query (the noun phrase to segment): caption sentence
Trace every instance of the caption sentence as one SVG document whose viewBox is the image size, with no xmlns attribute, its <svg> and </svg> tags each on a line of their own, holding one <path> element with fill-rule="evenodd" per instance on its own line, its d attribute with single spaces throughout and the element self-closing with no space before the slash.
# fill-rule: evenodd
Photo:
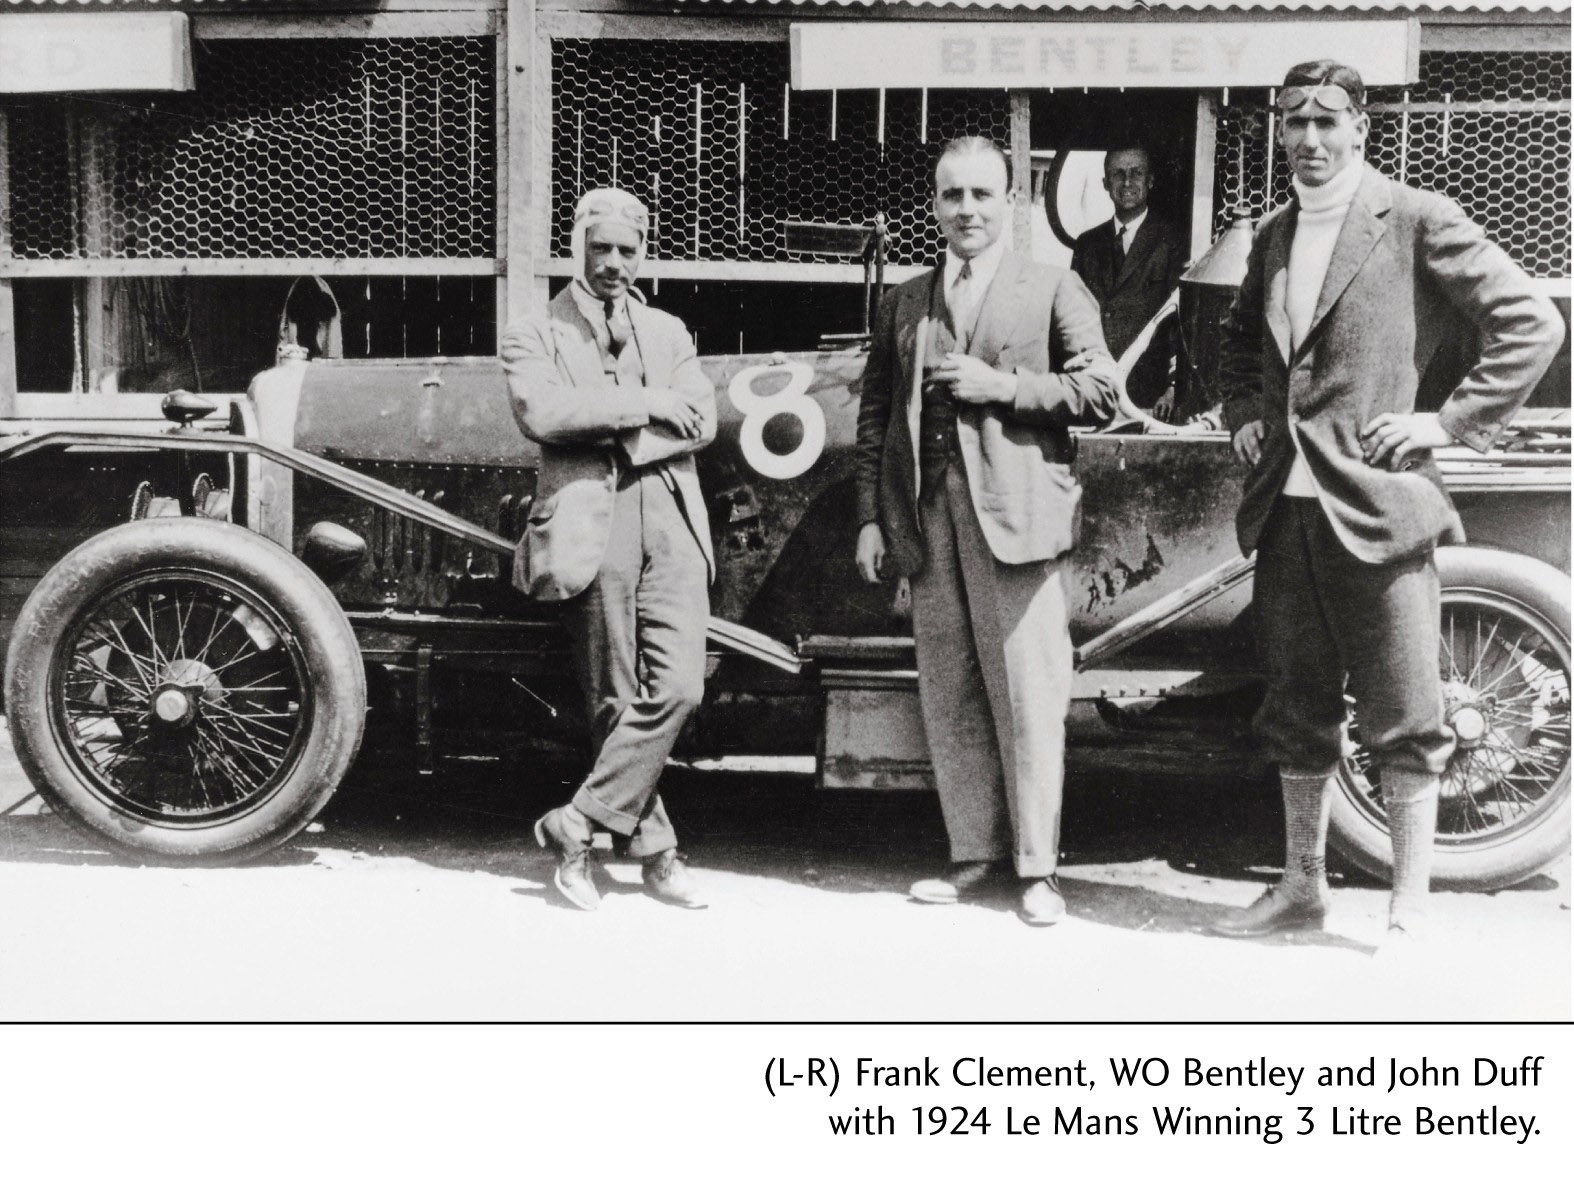
<svg viewBox="0 0 1574 1181">
<path fill-rule="evenodd" d="M 1547 1068 L 1544 1054 L 1507 1061 L 1478 1056 L 1443 1062 L 1424 1056 L 1412 1062 L 1374 1056 L 1348 1063 L 1304 1064 L 1273 1062 L 1267 1055 L 1220 1063 L 1196 1057 L 1125 1057 L 1045 1063 L 1001 1063 L 979 1055 L 937 1059 L 926 1056 L 916 1061 L 888 1062 L 866 1057 L 772 1057 L 764 1068 L 764 1089 L 775 1100 L 815 1093 L 829 1102 L 823 1129 L 830 1136 L 967 1136 L 1244 1137 L 1275 1145 L 1299 1137 L 1467 1137 L 1523 1145 L 1543 1133 L 1537 1115 L 1527 1111 L 1526 1092 L 1542 1087 Z M 948 1091 L 944 1102 L 934 1102 L 936 1089 Z"/>
</svg>

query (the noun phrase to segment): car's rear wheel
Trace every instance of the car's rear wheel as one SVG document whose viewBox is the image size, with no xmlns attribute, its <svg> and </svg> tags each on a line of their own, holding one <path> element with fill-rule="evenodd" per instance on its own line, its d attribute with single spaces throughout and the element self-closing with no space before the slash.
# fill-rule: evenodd
<svg viewBox="0 0 1574 1181">
<path fill-rule="evenodd" d="M 1442 586 L 1442 624 L 1439 662 L 1446 715 L 1459 741 L 1442 781 L 1432 880 L 1436 887 L 1499 889 L 1533 875 L 1569 847 L 1570 835 L 1570 580 L 1560 571 L 1525 555 L 1447 546 L 1436 554 Z M 1380 774 L 1361 745 L 1358 727 L 1351 727 L 1355 753 L 1341 767 L 1329 830 L 1332 848 L 1357 867 L 1386 881 L 1392 874 L 1392 855 L 1381 793 Z"/>
<path fill-rule="evenodd" d="M 145 859 L 225 864 L 250 857 L 289 840 L 322 808 L 348 769 L 362 738 L 366 701 L 364 671 L 353 632 L 328 588 L 291 554 L 245 529 L 201 518 L 169 517 L 132 523 L 98 534 L 71 552 L 41 580 L 19 614 L 6 664 L 6 704 L 17 757 L 42 797 L 64 818 L 98 838 Z"/>
</svg>

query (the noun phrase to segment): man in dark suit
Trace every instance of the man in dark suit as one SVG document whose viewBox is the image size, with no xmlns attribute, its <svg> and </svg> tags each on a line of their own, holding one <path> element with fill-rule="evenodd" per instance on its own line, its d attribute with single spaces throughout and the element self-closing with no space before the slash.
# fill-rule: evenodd
<svg viewBox="0 0 1574 1181">
<path fill-rule="evenodd" d="M 912 896 L 928 903 L 952 903 L 1015 880 L 1025 921 L 1044 926 L 1060 919 L 1065 907 L 1056 882 L 1065 720 L 1073 672 L 1063 565 L 1076 533 L 1081 490 L 1071 472 L 1071 424 L 1106 420 L 1114 413 L 1118 378 L 1099 329 L 1097 307 L 1081 281 L 1068 271 L 1036 264 L 1009 251 L 1001 237 L 1010 211 L 1009 168 L 1000 147 L 976 136 L 945 145 L 935 171 L 935 213 L 949 246 L 942 266 L 901 286 L 883 299 L 863 380 L 858 422 L 857 488 L 860 523 L 856 559 L 864 578 L 910 577 L 921 711 L 954 861 L 948 875 L 915 883 Z"/>
<path fill-rule="evenodd" d="M 714 439 L 717 421 L 713 390 L 681 320 L 645 305 L 633 282 L 648 242 L 649 216 L 642 202 L 620 189 L 588 192 L 576 208 L 573 242 L 578 274 L 541 315 L 520 319 L 504 335 L 500 348 L 515 414 L 525 434 L 542 445 L 537 488 L 514 564 L 514 584 L 537 599 L 565 602 L 564 617 L 593 732 L 595 763 L 570 802 L 546 814 L 535 826 L 536 839 L 559 854 L 554 883 L 569 903 L 589 911 L 601 903 L 589 864 L 594 830 L 607 830 L 643 863 L 644 888 L 659 901 L 687 908 L 704 905 L 676 850 L 676 836 L 656 788 L 672 746 L 703 694 L 709 582 L 714 572 L 709 526 L 692 455 Z"/>
<path fill-rule="evenodd" d="M 1118 360 L 1177 286 L 1186 262 L 1186 248 L 1175 228 L 1148 208 L 1154 180 L 1149 154 L 1143 147 L 1127 147 L 1108 152 L 1104 165 L 1104 185 L 1116 209 L 1113 218 L 1081 234 L 1074 245 L 1071 268 L 1083 280 L 1100 305 L 1102 328 L 1108 348 Z M 1168 388 L 1171 363 L 1177 350 L 1172 321 L 1149 345 L 1126 379 L 1127 392 L 1136 406 L 1167 418 L 1167 407 L 1159 405 Z"/>
<path fill-rule="evenodd" d="M 1322 926 L 1329 907 L 1324 857 L 1334 772 L 1341 758 L 1347 681 L 1384 803 L 1395 856 L 1388 942 L 1412 945 L 1424 918 L 1441 774 L 1455 746 L 1455 734 L 1445 720 L 1438 666 L 1440 589 L 1432 552 L 1437 543 L 1462 540 L 1461 522 L 1443 487 L 1432 449 L 1458 443 L 1485 452 L 1536 384 L 1563 340 L 1562 320 L 1519 267 L 1448 199 L 1391 181 L 1365 163 L 1365 95 L 1358 72 L 1326 59 L 1292 67 L 1279 94 L 1280 139 L 1293 172 L 1294 199 L 1265 218 L 1256 235 L 1243 284 L 1227 325 L 1220 369 L 1225 418 L 1237 455 L 1251 467 L 1236 525 L 1243 553 L 1257 552 L 1254 603 L 1258 640 L 1271 682 L 1255 725 L 1281 775 L 1287 843 L 1284 877 L 1251 906 L 1216 925 L 1218 933 L 1242 936 Z M 1468 316 L 1481 334 L 1480 358 L 1436 414 L 1415 413 L 1417 383 L 1455 312 Z"/>
</svg>

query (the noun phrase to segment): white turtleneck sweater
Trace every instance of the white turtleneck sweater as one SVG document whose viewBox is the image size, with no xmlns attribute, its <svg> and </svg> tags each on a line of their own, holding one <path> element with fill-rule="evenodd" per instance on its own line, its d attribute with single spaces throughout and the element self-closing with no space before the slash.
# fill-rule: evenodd
<svg viewBox="0 0 1574 1181">
<path fill-rule="evenodd" d="M 1292 351 L 1300 346 L 1310 328 L 1331 257 L 1340 232 L 1362 178 L 1364 167 L 1362 158 L 1354 155 L 1347 166 L 1323 185 L 1312 187 L 1292 178 L 1299 205 L 1295 232 L 1291 243 L 1286 276 L 1286 312 L 1290 321 Z M 1297 454 L 1282 493 L 1288 496 L 1315 498 L 1318 492 L 1301 450 L 1297 432 L 1291 431 Z"/>
</svg>

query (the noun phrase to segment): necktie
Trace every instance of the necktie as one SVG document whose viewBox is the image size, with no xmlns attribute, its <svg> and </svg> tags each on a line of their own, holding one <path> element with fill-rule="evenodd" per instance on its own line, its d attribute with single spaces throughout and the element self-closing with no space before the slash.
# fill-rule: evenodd
<svg viewBox="0 0 1574 1181">
<path fill-rule="evenodd" d="M 1126 246 L 1125 237 L 1128 227 L 1123 224 L 1117 223 L 1117 233 L 1114 258 L 1117 272 L 1123 265 L 1126 254 Z"/>
<path fill-rule="evenodd" d="M 953 324 L 959 339 L 966 349 L 971 328 L 970 322 L 973 298 L 971 260 L 964 260 L 952 287 L 950 306 Z"/>
<path fill-rule="evenodd" d="M 617 305 L 613 299 L 603 299 L 609 339 L 609 349 L 614 358 L 619 357 L 630 338 L 630 327 L 626 320 L 618 315 Z"/>
</svg>

